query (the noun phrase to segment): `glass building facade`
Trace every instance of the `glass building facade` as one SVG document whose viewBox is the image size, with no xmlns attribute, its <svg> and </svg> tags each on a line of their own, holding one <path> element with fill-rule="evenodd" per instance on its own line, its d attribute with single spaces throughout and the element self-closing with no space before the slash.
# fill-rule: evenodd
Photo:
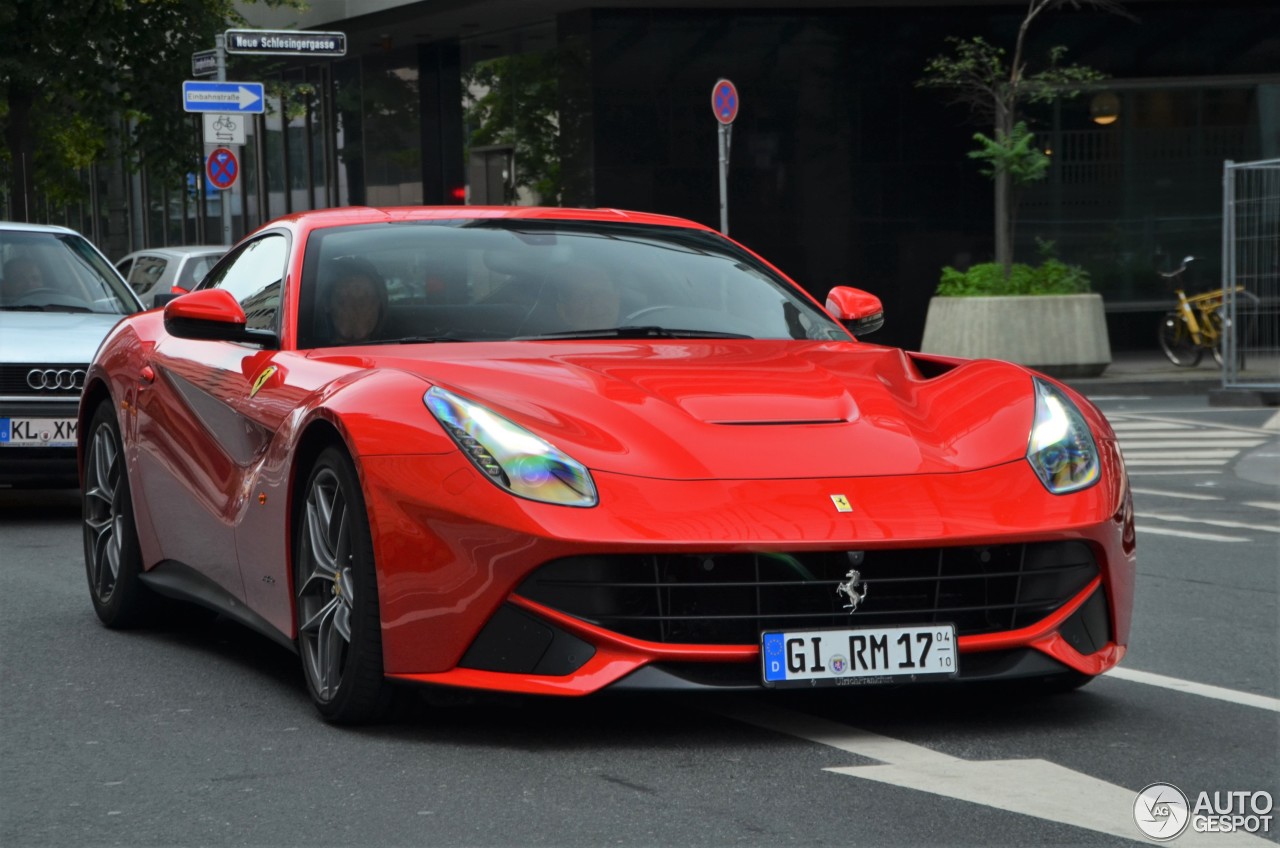
<svg viewBox="0 0 1280 848">
<path fill-rule="evenodd" d="M 677 8 L 637 8 L 624 3 L 523 0 L 516 17 L 492 15 L 478 2 L 373 4 L 326 3 L 295 25 L 349 33 L 349 53 L 343 60 L 279 62 L 269 74 L 270 112 L 256 124 L 244 152 L 242 190 L 231 195 L 234 237 L 287 212 L 349 204 L 538 203 L 629 208 L 678 215 L 718 227 L 717 130 L 709 99 L 717 78 L 733 79 L 742 99 L 732 138 L 728 185 L 729 234 L 782 268 L 821 299 L 832 285 L 851 284 L 878 293 L 889 320 L 874 340 L 916 347 L 940 268 L 988 261 L 993 251 L 993 186 L 967 155 L 975 132 L 992 132 L 944 91 L 918 87 L 927 60 L 947 49 L 947 37 L 978 37 L 1012 47 L 1025 4 L 827 2 L 799 9 L 776 3 L 694 0 Z M 1223 163 L 1280 157 L 1280 3 L 1245 0 L 1134 0 L 1127 16 L 1070 8 L 1044 14 L 1031 28 L 1029 59 L 1035 64 L 1052 45 L 1108 77 L 1072 98 L 1026 108 L 1025 117 L 1051 163 L 1046 179 L 1021 191 L 1016 206 L 1015 258 L 1036 262 L 1039 242 L 1051 241 L 1061 259 L 1085 266 L 1108 308 L 1113 348 L 1154 347 L 1153 318 L 1171 298 L 1158 274 L 1193 254 L 1192 286 L 1217 284 L 1220 275 Z M 112 257 L 161 240 L 218 241 L 221 194 L 199 202 L 198 178 L 189 187 L 139 185 L 139 176 L 101 167 L 95 187 L 98 239 Z"/>
</svg>

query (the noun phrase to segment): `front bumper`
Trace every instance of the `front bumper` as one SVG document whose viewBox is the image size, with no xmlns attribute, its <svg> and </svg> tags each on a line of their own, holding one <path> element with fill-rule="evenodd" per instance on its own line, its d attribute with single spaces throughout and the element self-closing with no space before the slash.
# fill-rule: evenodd
<svg viewBox="0 0 1280 848">
<path fill-rule="evenodd" d="M 27 488 L 74 488 L 79 486 L 77 463 L 77 450 L 76 446 L 44 447 L 16 447 L 5 445 L 0 448 L 0 487 Z M 33 418 L 46 419 L 76 419 L 78 414 L 78 400 L 50 402 L 0 401 L 0 418 L 7 419 Z"/>
<path fill-rule="evenodd" d="M 385 669 L 390 677 L 406 681 L 525 693 L 583 695 L 609 688 L 731 687 L 760 685 L 759 641 L 693 644 L 637 638 L 525 597 L 521 585 L 546 564 L 572 556 L 882 550 L 1058 542 L 1088 546 L 1097 572 L 1037 617 L 1011 619 L 1005 629 L 960 634 L 961 678 L 1041 676 L 1063 670 L 1095 675 L 1118 663 L 1128 639 L 1135 561 L 1131 503 L 1117 449 L 1106 441 L 1103 478 L 1097 486 L 1065 496 L 1048 495 L 1024 461 L 964 474 L 828 480 L 664 481 L 596 473 L 601 505 L 593 509 L 570 509 L 514 499 L 479 478 L 462 457 L 365 457 L 362 465 L 379 569 Z M 856 512 L 837 513 L 830 498 L 835 493 L 847 495 Z M 497 626 L 515 613 L 524 621 L 515 627 Z"/>
</svg>

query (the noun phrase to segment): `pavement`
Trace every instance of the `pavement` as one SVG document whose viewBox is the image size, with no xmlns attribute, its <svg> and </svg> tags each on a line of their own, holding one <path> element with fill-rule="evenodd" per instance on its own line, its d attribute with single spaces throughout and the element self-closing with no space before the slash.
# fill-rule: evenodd
<svg viewBox="0 0 1280 848">
<path fill-rule="evenodd" d="M 1222 372 L 1209 355 L 1196 367 L 1186 368 L 1175 366 L 1158 351 L 1113 351 L 1111 363 L 1099 377 L 1069 378 L 1063 381 L 1087 396 L 1122 395 L 1166 396 L 1173 395 L 1207 395 L 1211 406 L 1280 406 L 1280 361 L 1273 359 L 1251 363 L 1239 375 L 1240 388 L 1223 387 Z"/>
</svg>

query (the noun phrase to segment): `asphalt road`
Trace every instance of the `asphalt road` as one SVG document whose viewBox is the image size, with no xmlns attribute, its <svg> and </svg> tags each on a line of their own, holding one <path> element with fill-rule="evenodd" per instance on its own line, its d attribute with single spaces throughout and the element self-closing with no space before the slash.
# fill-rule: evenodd
<svg viewBox="0 0 1280 848">
<path fill-rule="evenodd" d="M 0 492 L 0 675 L 0 846 L 74 846 L 831 845 L 1111 845 L 1145 841 L 1133 818 L 1138 791 L 1155 782 L 1172 783 L 1196 803 L 1199 793 L 1266 792 L 1280 800 L 1280 532 L 1280 436 L 1271 410 L 1210 409 L 1202 398 L 1102 399 L 1132 466 L 1139 518 L 1139 577 L 1132 645 L 1121 669 L 1072 694 L 1033 698 L 1006 690 L 950 688 L 757 696 L 618 697 L 572 701 L 492 698 L 423 703 L 382 727 L 342 731 L 319 722 L 308 700 L 294 655 L 227 622 L 184 613 L 150 630 L 122 633 L 101 628 L 87 600 L 75 494 Z M 1280 843 L 1274 809 L 1269 830 L 1261 835 L 1186 832 L 1171 845 L 1223 845 Z"/>
</svg>

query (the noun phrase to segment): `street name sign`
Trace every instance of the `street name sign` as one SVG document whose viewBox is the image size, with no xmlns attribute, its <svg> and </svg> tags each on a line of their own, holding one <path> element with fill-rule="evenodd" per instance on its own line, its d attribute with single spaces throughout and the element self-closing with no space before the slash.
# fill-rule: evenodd
<svg viewBox="0 0 1280 848">
<path fill-rule="evenodd" d="M 207 112 L 253 114 L 263 113 L 265 105 L 263 84 L 256 82 L 223 82 L 188 80 L 183 82 L 184 110 L 188 112 Z"/>
<path fill-rule="evenodd" d="M 217 53 L 216 49 L 193 52 L 191 56 L 192 62 L 192 76 L 207 76 L 217 73 Z"/>
<path fill-rule="evenodd" d="M 342 32 L 326 32 L 283 30 L 227 29 L 224 34 L 226 52 L 231 54 L 282 55 L 306 55 L 320 57 L 340 57 L 346 55 L 346 34 Z"/>
</svg>

